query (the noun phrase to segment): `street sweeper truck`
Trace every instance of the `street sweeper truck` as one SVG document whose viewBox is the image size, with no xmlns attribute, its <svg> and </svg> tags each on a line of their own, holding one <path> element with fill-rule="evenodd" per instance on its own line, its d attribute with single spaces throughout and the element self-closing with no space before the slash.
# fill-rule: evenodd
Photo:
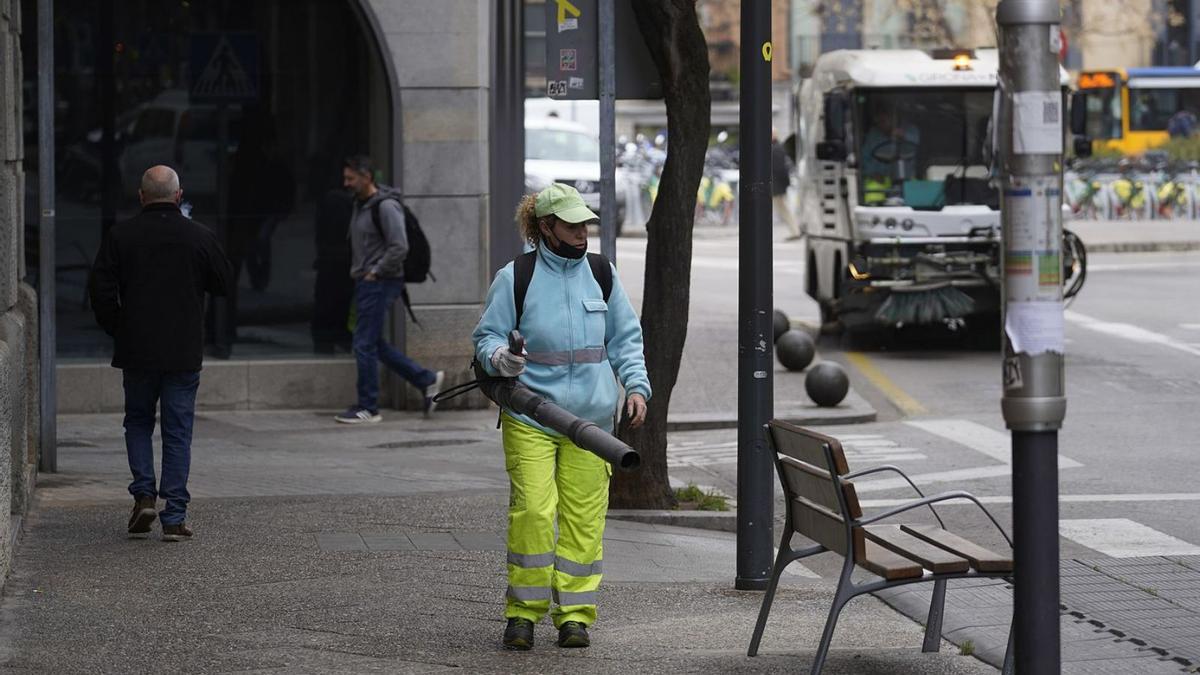
<svg viewBox="0 0 1200 675">
<path fill-rule="evenodd" d="M 998 325 L 1000 310 L 1000 194 L 991 168 L 994 154 L 991 129 L 998 68 L 996 51 L 841 50 L 822 54 L 799 90 L 796 155 L 801 188 L 799 212 L 807 234 L 806 292 L 820 303 L 823 323 L 852 332 L 904 325 L 943 324 L 953 328 L 977 322 L 987 330 Z"/>
</svg>

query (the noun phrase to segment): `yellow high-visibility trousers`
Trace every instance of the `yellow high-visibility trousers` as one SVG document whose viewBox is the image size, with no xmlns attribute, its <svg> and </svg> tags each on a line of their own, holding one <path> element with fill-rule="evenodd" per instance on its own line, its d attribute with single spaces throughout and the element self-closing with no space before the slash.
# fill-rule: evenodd
<svg viewBox="0 0 1200 675">
<path fill-rule="evenodd" d="M 578 447 L 565 437 L 552 435 L 520 422 L 505 413 L 502 421 L 505 467 L 510 479 L 507 544 L 508 585 L 505 618 L 519 617 L 537 622 L 555 605 L 552 616 L 556 628 L 569 620 L 592 626 L 596 619 L 596 597 L 602 574 L 602 548 L 611 466 L 597 456 Z"/>
</svg>

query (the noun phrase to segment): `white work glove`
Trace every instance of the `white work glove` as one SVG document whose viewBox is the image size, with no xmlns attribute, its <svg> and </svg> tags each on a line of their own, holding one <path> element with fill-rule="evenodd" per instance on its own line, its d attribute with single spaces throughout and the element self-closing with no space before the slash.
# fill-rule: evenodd
<svg viewBox="0 0 1200 675">
<path fill-rule="evenodd" d="M 491 363 L 496 370 L 504 377 L 516 377 L 525 371 L 526 359 L 523 355 L 512 353 L 508 346 L 502 346 L 494 351 L 490 358 Z"/>
</svg>

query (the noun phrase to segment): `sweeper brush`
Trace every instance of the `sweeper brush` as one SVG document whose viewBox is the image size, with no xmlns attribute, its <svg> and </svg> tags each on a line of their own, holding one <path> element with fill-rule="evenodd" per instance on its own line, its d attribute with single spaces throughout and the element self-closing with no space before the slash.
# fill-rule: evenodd
<svg viewBox="0 0 1200 675">
<path fill-rule="evenodd" d="M 959 289 L 949 284 L 908 288 L 893 288 L 875 314 L 876 321 L 888 325 L 908 324 L 913 325 L 938 323 L 944 320 L 965 317 L 973 311 L 975 303 L 971 297 Z"/>
</svg>

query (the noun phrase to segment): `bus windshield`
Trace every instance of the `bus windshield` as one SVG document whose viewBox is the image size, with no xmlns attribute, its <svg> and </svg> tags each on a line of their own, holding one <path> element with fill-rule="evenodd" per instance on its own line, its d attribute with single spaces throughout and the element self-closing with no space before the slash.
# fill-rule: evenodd
<svg viewBox="0 0 1200 675">
<path fill-rule="evenodd" d="M 983 154 L 993 102 L 993 88 L 861 90 L 856 94 L 856 160 L 859 171 L 860 204 L 880 206 L 907 206 L 917 209 L 937 210 L 946 205 L 993 203 L 994 190 L 988 186 L 988 168 Z"/>
<path fill-rule="evenodd" d="M 1120 139 L 1122 135 L 1122 105 L 1119 91 L 1116 87 L 1087 89 L 1086 103 L 1087 115 L 1087 136 L 1093 139 Z"/>
</svg>

